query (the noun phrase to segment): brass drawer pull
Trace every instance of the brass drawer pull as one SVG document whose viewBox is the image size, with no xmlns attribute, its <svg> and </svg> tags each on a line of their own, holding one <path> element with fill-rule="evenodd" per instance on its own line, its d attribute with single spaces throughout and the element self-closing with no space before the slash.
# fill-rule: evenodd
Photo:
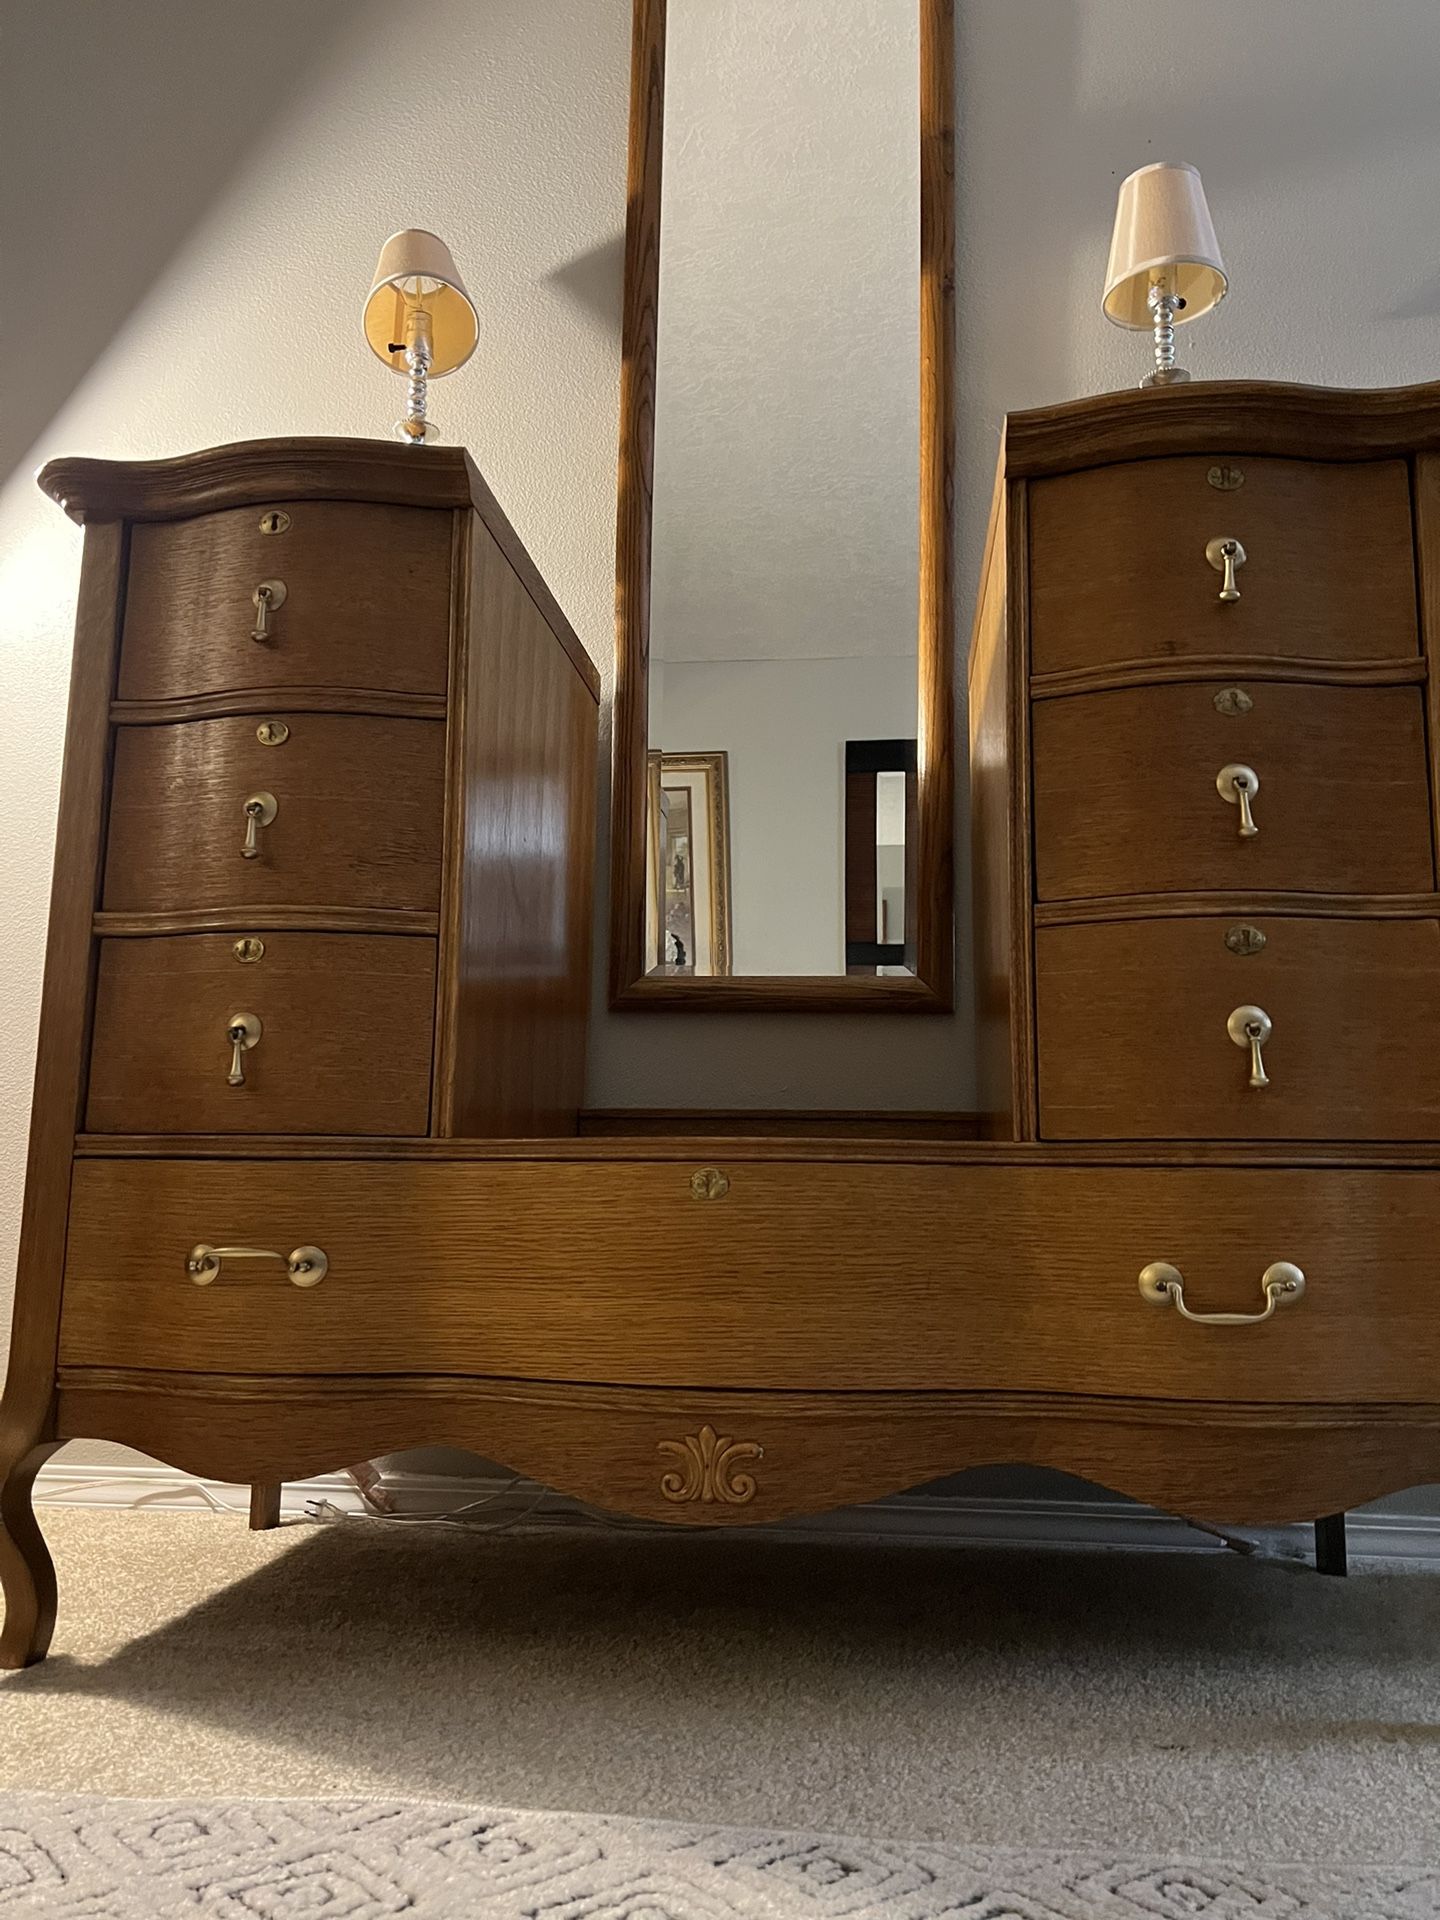
<svg viewBox="0 0 1440 1920">
<path fill-rule="evenodd" d="M 1248 1048 L 1250 1056 L 1249 1086 L 1253 1089 L 1262 1089 L 1270 1084 L 1263 1062 L 1263 1048 L 1273 1032 L 1273 1022 L 1265 1011 L 1257 1006 L 1246 1005 L 1235 1008 L 1228 1017 L 1226 1030 L 1230 1039 L 1238 1048 Z"/>
<path fill-rule="evenodd" d="M 1236 580 L 1236 570 L 1247 562 L 1245 549 L 1238 539 L 1228 536 L 1217 536 L 1206 545 L 1205 553 L 1209 564 L 1223 575 L 1222 584 L 1218 597 L 1221 602 L 1228 603 L 1237 602 L 1241 596 Z"/>
<path fill-rule="evenodd" d="M 1242 763 L 1231 763 L 1222 768 L 1216 777 L 1216 789 L 1226 802 L 1239 808 L 1238 835 L 1243 838 L 1256 837 L 1260 831 L 1255 821 L 1251 804 L 1260 787 L 1260 777 L 1254 769 Z"/>
<path fill-rule="evenodd" d="M 286 1266 L 291 1283 L 297 1287 L 307 1289 L 318 1285 L 326 1276 L 329 1266 L 328 1257 L 322 1249 L 309 1245 L 298 1247 L 288 1255 L 251 1247 L 217 1247 L 201 1242 L 193 1247 L 187 1256 L 186 1271 L 196 1286 L 208 1285 L 220 1276 L 224 1261 L 253 1260 L 274 1261 Z"/>
<path fill-rule="evenodd" d="M 1157 1306 L 1173 1305 L 1183 1318 L 1200 1324 L 1237 1326 L 1261 1324 L 1272 1316 L 1278 1306 L 1298 1301 L 1305 1291 L 1306 1281 L 1303 1271 L 1293 1263 L 1282 1261 L 1271 1264 L 1262 1274 L 1261 1284 L 1266 1304 L 1258 1313 L 1196 1313 L 1185 1304 L 1183 1275 L 1175 1266 L 1159 1260 L 1146 1266 L 1139 1275 L 1139 1291 L 1145 1300 Z"/>
<path fill-rule="evenodd" d="M 256 619 L 251 631 L 251 638 L 258 643 L 266 643 L 273 638 L 272 617 L 288 596 L 284 581 L 273 579 L 260 582 L 252 595 L 252 601 L 257 610 Z"/>
<path fill-rule="evenodd" d="M 227 1085 L 238 1088 L 246 1084 L 243 1061 L 243 1054 L 258 1045 L 264 1030 L 259 1016 L 246 1013 L 237 1013 L 230 1016 L 226 1029 L 226 1037 L 232 1048 L 231 1066 L 227 1078 Z"/>
<path fill-rule="evenodd" d="M 241 849 L 242 859 L 256 859 L 260 854 L 259 832 L 261 828 L 270 826 L 278 815 L 278 802 L 273 794 L 265 790 L 247 796 L 243 803 L 243 813 L 246 823 L 245 834 Z"/>
</svg>

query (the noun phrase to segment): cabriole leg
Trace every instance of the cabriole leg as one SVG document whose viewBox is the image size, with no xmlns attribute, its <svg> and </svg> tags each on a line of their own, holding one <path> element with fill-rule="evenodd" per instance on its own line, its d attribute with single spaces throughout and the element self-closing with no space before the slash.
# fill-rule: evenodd
<svg viewBox="0 0 1440 1920">
<path fill-rule="evenodd" d="M 0 1636 L 0 1669 L 15 1670 L 42 1660 L 48 1650 L 56 1619 L 57 1595 L 55 1568 L 32 1508 L 34 1478 L 43 1462 L 58 1450 L 58 1440 L 34 1446 L 13 1461 L 0 1460 L 0 1580 L 4 1601 L 4 1618 Z"/>
</svg>

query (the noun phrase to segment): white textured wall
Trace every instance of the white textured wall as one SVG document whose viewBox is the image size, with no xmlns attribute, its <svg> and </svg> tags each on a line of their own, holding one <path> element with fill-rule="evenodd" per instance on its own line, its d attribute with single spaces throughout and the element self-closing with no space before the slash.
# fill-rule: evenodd
<svg viewBox="0 0 1440 1920">
<path fill-rule="evenodd" d="M 651 744 L 667 752 L 724 750 L 728 755 L 731 839 L 733 971 L 738 974 L 844 974 L 844 809 L 845 743 L 850 740 L 914 736 L 918 691 L 913 660 L 854 658 L 666 662 L 663 718 Z"/>
<path fill-rule="evenodd" d="M 388 431 L 400 384 L 366 361 L 353 318 L 378 241 L 399 224 L 429 224 L 452 239 L 482 314 L 482 350 L 464 375 L 436 387 L 436 417 L 470 446 L 608 678 L 611 646 L 613 507 L 628 0 L 125 0 L 7 0 L 0 60 L 4 262 L 28 298 L 5 302 L 3 415 L 17 469 L 0 497 L 0 595 L 6 719 L 0 790 L 0 1289 L 18 1210 L 78 536 L 32 488 L 28 470 L 54 452 L 155 455 L 251 435 Z M 960 604 L 969 602 L 1002 411 L 1130 381 L 1142 368 L 1143 347 L 1103 323 L 1096 305 L 1116 181 L 1135 164 L 1171 155 L 1201 166 L 1236 283 L 1231 302 L 1184 337 L 1197 371 L 1371 384 L 1440 375 L 1440 9 L 1433 0 L 1167 0 L 959 0 Z M 941 1105 L 966 1098 L 970 1073 L 965 1022 L 601 1016 L 595 1026 L 590 1097 L 595 1104 Z"/>
</svg>

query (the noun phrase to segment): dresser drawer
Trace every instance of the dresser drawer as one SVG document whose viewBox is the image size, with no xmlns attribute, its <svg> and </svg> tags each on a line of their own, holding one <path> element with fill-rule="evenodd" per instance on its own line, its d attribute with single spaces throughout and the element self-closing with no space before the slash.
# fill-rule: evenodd
<svg viewBox="0 0 1440 1920">
<path fill-rule="evenodd" d="M 1035 936 L 1040 1137 L 1051 1140 L 1420 1140 L 1440 1138 L 1440 1054 L 1433 1041 L 1440 1024 L 1440 920 L 1205 916 L 1042 927 Z M 1262 1054 L 1269 1085 L 1251 1087 L 1249 1047 L 1232 1043 L 1226 1023 L 1241 1007 L 1258 1007 L 1274 1025 Z"/>
<path fill-rule="evenodd" d="M 1249 1403 L 1434 1401 L 1440 1372 L 1440 1176 L 1411 1172 L 723 1162 L 731 1184 L 723 1201 L 696 1203 L 690 1164 L 622 1161 L 236 1162 L 82 1160 L 76 1167 L 60 1344 L 64 1364 L 243 1374 L 434 1374 L 703 1388 L 1052 1392 Z M 1139 1273 L 1156 1260 L 1178 1267 L 1191 1311 L 1259 1312 L 1262 1274 L 1276 1261 L 1300 1265 L 1308 1287 L 1262 1326 L 1195 1326 L 1141 1298 Z M 278 1260 L 225 1260 L 206 1286 L 193 1284 L 186 1258 L 197 1245 L 269 1250 Z M 329 1265 L 318 1286 L 292 1285 L 285 1258 L 314 1246 Z"/>
<path fill-rule="evenodd" d="M 434 1015 L 436 943 L 421 937 L 272 932 L 261 924 L 246 935 L 185 935 L 108 939 L 101 941 L 86 1126 L 93 1133 L 149 1133 L 418 1135 L 427 1131 Z M 235 1061 L 229 1030 L 243 1015 L 258 1027 L 258 1040 L 240 1051 L 241 1085 L 228 1083 Z M 258 959 L 241 959 L 257 941 L 263 949 Z"/>
<path fill-rule="evenodd" d="M 1247 656 L 1353 661 L 1390 660 L 1415 656 L 1419 646 L 1413 539 L 1407 467 L 1400 460 L 1341 464 L 1254 458 L 1201 456 L 1124 463 L 1036 481 L 1030 486 L 1031 669 L 1041 675 L 1142 659 Z M 1247 556 L 1237 572 L 1238 601 L 1221 603 L 1222 576 L 1206 557 L 1210 541 L 1234 538 Z M 1216 490 L 1210 472 L 1244 475 L 1234 490 Z"/>
<path fill-rule="evenodd" d="M 439 898 L 444 796 L 445 730 L 444 722 L 268 712 L 220 719 L 117 729 L 103 901 L 107 911 L 142 911 L 316 905 L 436 911 Z M 266 745 L 283 731 L 283 744 Z"/>
<path fill-rule="evenodd" d="M 453 515 L 435 509 L 298 500 L 274 509 L 258 506 L 232 509 L 183 521 L 135 524 L 131 534 L 118 697 L 146 701 L 252 688 L 342 687 L 439 696 L 446 692 Z M 269 616 L 270 638 L 252 638 L 260 614 L 253 597 L 262 582 L 280 582 L 286 594 Z M 262 531 L 277 509 L 290 518 L 283 532 Z"/>
<path fill-rule="evenodd" d="M 1219 679 L 1154 685 L 1036 701 L 1032 721 L 1036 889 L 1041 901 L 1173 891 L 1264 890 L 1351 893 L 1426 893 L 1435 885 L 1423 694 L 1417 685 L 1370 688 Z M 1237 764 L 1259 776 L 1251 802 L 1252 835 L 1244 835 L 1241 806 L 1221 796 L 1216 777 Z"/>
</svg>

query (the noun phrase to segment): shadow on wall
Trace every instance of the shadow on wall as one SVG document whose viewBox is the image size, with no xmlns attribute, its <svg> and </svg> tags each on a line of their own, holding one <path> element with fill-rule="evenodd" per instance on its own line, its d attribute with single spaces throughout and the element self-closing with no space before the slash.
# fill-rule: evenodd
<svg viewBox="0 0 1440 1920">
<path fill-rule="evenodd" d="M 1173 10 L 1160 33 L 1148 0 L 1006 0 L 958 0 L 956 13 L 959 365 L 982 368 L 1010 405 L 1036 405 L 1092 389 L 1094 343 L 1077 358 L 1069 277 L 1079 263 L 1086 315 L 1100 341 L 1099 299 L 1116 189 L 1126 172 L 1155 160 L 1191 160 L 1205 175 L 1236 281 L 1255 309 L 1286 307 L 1279 283 L 1322 284 L 1364 236 L 1328 236 L 1320 194 L 1300 235 L 1287 227 L 1298 182 L 1342 182 L 1389 154 L 1412 180 L 1440 177 L 1434 108 L 1437 62 L 1434 0 L 1395 0 L 1359 21 L 1350 0 L 1279 0 L 1260 10 L 1248 0 L 1215 0 L 1185 15 Z M 1379 324 L 1440 314 L 1440 282 L 1427 249 L 1410 262 L 1415 277 L 1374 284 L 1362 318 Z M 1226 224 L 1228 206 L 1246 204 L 1248 223 Z M 965 298 L 966 284 L 984 288 L 983 299 Z M 1378 224 L 1400 216 L 1377 205 Z"/>
<path fill-rule="evenodd" d="M 47 0 L 6 13 L 3 111 L 7 154 L 47 156 L 44 193 L 8 193 L 0 210 L 0 255 L 33 298 L 5 302 L 0 340 L 0 485 L 14 471 L 234 173 L 238 164 L 305 90 L 340 38 L 354 30 L 363 11 L 350 0 L 252 0 L 126 0 L 124 5 L 97 5 L 94 0 Z M 317 217 L 301 181 L 285 221 Z"/>
</svg>

